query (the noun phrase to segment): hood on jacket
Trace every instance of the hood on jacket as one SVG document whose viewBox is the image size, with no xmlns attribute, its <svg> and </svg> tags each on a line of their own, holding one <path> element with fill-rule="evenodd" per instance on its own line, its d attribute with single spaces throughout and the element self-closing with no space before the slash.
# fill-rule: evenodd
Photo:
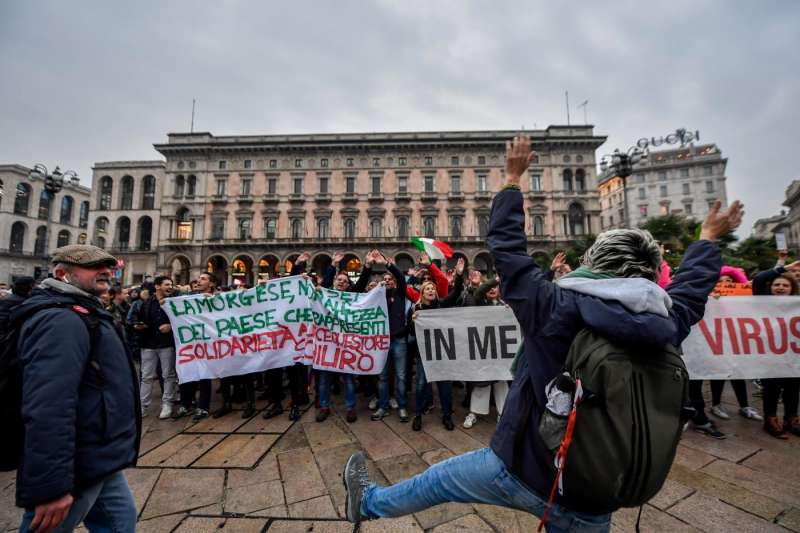
<svg viewBox="0 0 800 533">
<path fill-rule="evenodd" d="M 604 300 L 617 301 L 630 311 L 634 313 L 652 313 L 667 318 L 673 302 L 666 292 L 655 283 L 643 278 L 625 278 L 593 279 L 574 277 L 560 278 L 556 283 L 559 287 Z"/>
</svg>

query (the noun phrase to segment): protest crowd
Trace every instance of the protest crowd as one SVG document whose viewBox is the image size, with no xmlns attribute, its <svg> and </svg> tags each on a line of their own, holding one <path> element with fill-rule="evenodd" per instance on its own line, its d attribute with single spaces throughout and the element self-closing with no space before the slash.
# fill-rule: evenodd
<svg viewBox="0 0 800 533">
<path fill-rule="evenodd" d="M 513 181 L 494 200 L 489 243 L 499 272 L 480 272 L 459 260 L 451 266 L 436 251 L 420 252 L 417 265 L 404 273 L 380 249 L 369 252 L 358 275 L 345 272 L 342 253 L 333 253 L 333 263 L 321 272 L 310 271 L 310 253 L 301 253 L 286 276 L 303 276 L 317 288 L 364 294 L 381 285 L 385 290 L 389 342 L 386 363 L 378 375 L 358 375 L 318 369 L 303 363 L 239 375 L 179 383 L 176 368 L 176 340 L 164 302 L 185 295 L 213 295 L 251 289 L 243 285 L 221 286 L 213 273 L 203 272 L 185 286 L 176 286 L 168 275 L 154 275 L 138 286 L 120 286 L 114 279 L 115 257 L 90 245 L 71 245 L 54 251 L 52 274 L 46 279 L 18 278 L 11 287 L 0 287 L 0 318 L 4 339 L 14 338 L 23 368 L 21 407 L 24 443 L 18 463 L 17 504 L 26 509 L 22 530 L 52 531 L 60 526 L 70 530 L 80 522 L 97 531 L 113 523 L 121 531 L 133 531 L 137 516 L 122 470 L 136 463 L 142 417 L 200 420 L 228 416 L 298 419 L 311 407 L 318 423 L 331 416 L 332 396 L 343 395 L 346 423 L 356 422 L 359 403 L 368 405 L 373 422 L 393 415 L 419 432 L 425 424 L 440 424 L 450 432 L 459 424 L 467 431 L 479 423 L 499 426 L 491 448 L 451 459 L 396 487 L 378 488 L 368 480 L 363 456 L 352 457 L 344 474 L 348 492 L 348 518 L 354 521 L 405 514 L 444 501 L 476 501 L 527 509 L 537 514 L 550 511 L 549 531 L 568 531 L 579 521 L 592 531 L 608 531 L 608 510 L 584 510 L 574 496 L 547 501 L 553 479 L 543 460 L 546 451 L 523 417 L 538 421 L 548 400 L 544 389 L 563 366 L 568 347 L 584 325 L 610 337 L 620 330 L 639 330 L 633 343 L 651 335 L 678 346 L 702 315 L 705 302 L 717 281 L 751 285 L 752 295 L 800 295 L 800 261 L 787 263 L 786 252 L 770 271 L 748 273 L 722 264 L 710 241 L 735 228 L 739 204 L 724 214 L 714 209 L 709 227 L 717 231 L 691 247 L 677 272 L 643 266 L 633 274 L 599 266 L 615 260 L 613 246 L 639 247 L 624 260 L 661 263 L 659 251 L 650 235 L 640 229 L 598 240 L 580 265 L 569 265 L 563 252 L 556 255 L 547 271 L 540 270 L 521 248 L 516 226 L 522 209 Z M 524 340 L 514 363 L 514 381 L 427 381 L 415 322 L 428 310 L 481 306 L 509 306 L 519 320 Z M 719 440 L 726 437 L 713 420 L 740 416 L 760 424 L 769 435 L 782 440 L 800 437 L 798 411 L 799 377 L 730 381 L 740 408 L 736 414 L 722 406 L 723 379 L 710 382 L 710 407 L 701 380 L 689 381 L 687 407 L 693 408 L 684 428 Z M 671 298 L 671 308 L 660 316 L 651 307 L 638 314 L 580 286 L 613 276 L 642 278 Z M 499 472 L 508 478 L 506 489 L 518 494 L 513 499 L 485 493 Z M 110 428 L 98 425 L 98 395 L 110 389 L 115 400 L 103 402 Z M 454 421 L 453 402 L 462 399 L 467 415 Z M 266 400 L 266 407 L 257 411 L 256 400 Z M 751 405 L 752 396 L 761 397 L 761 405 Z M 94 505 L 101 499 L 113 501 L 113 505 Z"/>
</svg>

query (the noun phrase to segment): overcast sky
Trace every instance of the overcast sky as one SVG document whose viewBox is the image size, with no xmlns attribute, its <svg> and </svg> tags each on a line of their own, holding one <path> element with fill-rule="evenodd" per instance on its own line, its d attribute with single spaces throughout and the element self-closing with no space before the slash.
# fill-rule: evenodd
<svg viewBox="0 0 800 533">
<path fill-rule="evenodd" d="M 90 184 L 92 163 L 99 161 L 160 158 L 151 144 L 165 141 L 167 132 L 189 130 L 192 97 L 199 99 L 195 129 L 220 135 L 243 134 L 540 128 L 566 122 L 564 91 L 569 90 L 573 123 L 583 123 L 583 110 L 576 105 L 588 99 L 588 121 L 609 138 L 597 155 L 629 146 L 642 136 L 665 135 L 679 127 L 700 131 L 701 141 L 716 142 L 727 159 L 728 195 L 746 202 L 745 236 L 755 219 L 779 212 L 787 185 L 800 174 L 795 163 L 800 115 L 800 2 L 794 0 L 629 2 L 555 2 L 435 1 L 431 0 L 279 2 L 138 0 L 129 2 L 0 1 L 0 162 L 31 165 L 37 162 L 78 171 L 84 184 Z"/>
</svg>

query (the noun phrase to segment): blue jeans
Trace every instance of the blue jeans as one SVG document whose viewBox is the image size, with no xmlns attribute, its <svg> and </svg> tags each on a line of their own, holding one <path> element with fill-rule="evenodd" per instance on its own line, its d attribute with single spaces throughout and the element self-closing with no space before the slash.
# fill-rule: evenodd
<svg viewBox="0 0 800 533">
<path fill-rule="evenodd" d="M 133 496 L 123 472 L 119 471 L 100 482 L 89 487 L 76 496 L 65 520 L 55 531 L 56 533 L 71 532 L 82 522 L 90 532 L 131 533 L 135 531 L 137 519 L 137 512 Z M 26 511 L 19 529 L 20 533 L 27 533 L 34 516 L 34 511 Z"/>
<path fill-rule="evenodd" d="M 361 506 L 361 514 L 370 518 L 398 517 L 417 512 L 439 504 L 448 502 L 479 503 L 509 507 L 531 513 L 541 517 L 546 507 L 546 500 L 537 495 L 507 470 L 503 462 L 488 447 L 451 458 L 430 467 L 424 472 L 392 486 L 382 487 L 372 484 L 366 488 Z M 548 533 L 576 532 L 595 533 L 607 533 L 610 529 L 611 515 L 592 515 L 573 512 L 555 503 L 551 510 L 546 528 Z"/>
<path fill-rule="evenodd" d="M 350 374 L 326 371 L 319 371 L 319 408 L 330 408 L 330 390 L 332 381 L 338 380 L 340 375 L 344 378 L 345 390 L 345 403 L 347 409 L 355 409 L 356 405 L 356 388 L 354 375 Z"/>
<path fill-rule="evenodd" d="M 389 410 L 389 377 L 390 367 L 394 366 L 396 379 L 395 384 L 395 393 L 397 397 L 399 408 L 404 409 L 407 407 L 407 397 L 405 385 L 406 381 L 406 371 L 407 343 L 405 338 L 391 339 L 387 360 L 379 379 L 379 406 L 385 410 Z"/>
<path fill-rule="evenodd" d="M 431 383 L 427 382 L 423 364 L 421 357 L 417 356 L 416 362 L 417 368 L 416 399 L 416 415 L 422 415 L 427 403 L 432 401 L 432 396 L 433 392 Z M 442 416 L 450 416 L 452 413 L 452 381 L 440 381 L 436 382 L 439 394 L 442 411 Z"/>
</svg>

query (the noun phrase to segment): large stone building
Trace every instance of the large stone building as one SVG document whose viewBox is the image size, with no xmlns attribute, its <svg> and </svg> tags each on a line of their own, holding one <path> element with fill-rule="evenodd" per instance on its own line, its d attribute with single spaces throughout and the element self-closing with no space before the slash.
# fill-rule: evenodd
<svg viewBox="0 0 800 533">
<path fill-rule="evenodd" d="M 711 206 L 717 199 L 727 206 L 726 180 L 725 173 L 727 161 L 715 144 L 704 144 L 696 146 L 692 145 L 677 149 L 654 151 L 634 166 L 633 173 L 626 181 L 625 192 L 622 186 L 623 180 L 610 169 L 599 177 L 599 187 L 601 210 L 601 229 L 619 228 L 625 225 L 625 202 L 627 198 L 628 227 L 636 227 L 653 217 L 675 214 L 697 219 L 703 219 Z"/>
<path fill-rule="evenodd" d="M 18 164 L 2 164 L 0 168 L 0 282 L 10 283 L 19 276 L 32 276 L 41 277 L 49 270 L 48 259 L 50 252 L 59 246 L 87 241 L 86 230 L 89 218 L 89 188 L 80 185 L 77 178 L 64 183 L 62 190 L 51 198 L 44 188 L 44 178 L 30 175 L 31 169 Z"/>
<path fill-rule="evenodd" d="M 786 190 L 786 198 L 782 204 L 790 209 L 783 220 L 773 228 L 773 233 L 781 232 L 785 234 L 789 251 L 795 255 L 800 255 L 800 180 L 793 180 Z"/>
<path fill-rule="evenodd" d="M 753 225 L 751 236 L 755 238 L 768 240 L 773 237 L 775 228 L 783 223 L 786 218 L 786 212 L 782 209 L 780 214 L 765 218 L 756 220 L 756 221 Z"/>
<path fill-rule="evenodd" d="M 514 135 L 513 131 L 237 136 L 218 137 L 208 133 L 169 133 L 167 143 L 154 146 L 167 160 L 97 163 L 94 168 L 92 206 L 89 229 L 92 242 L 110 249 L 125 262 L 121 275 L 124 283 L 136 283 L 149 274 L 168 272 L 181 283 L 209 268 L 226 285 L 238 280 L 247 284 L 288 270 L 299 252 L 310 251 L 314 270 L 321 270 L 337 251 L 346 255 L 350 269 L 356 271 L 369 249 L 379 248 L 406 269 L 417 259 L 409 238 L 418 234 L 448 241 L 456 253 L 481 270 L 491 270 L 493 264 L 485 243 L 492 194 L 502 186 L 505 142 Z M 564 248 L 579 236 L 599 232 L 599 204 L 596 190 L 595 153 L 606 137 L 594 135 L 592 126 L 555 126 L 531 132 L 537 157 L 522 187 L 525 195 L 530 254 Z"/>
</svg>

